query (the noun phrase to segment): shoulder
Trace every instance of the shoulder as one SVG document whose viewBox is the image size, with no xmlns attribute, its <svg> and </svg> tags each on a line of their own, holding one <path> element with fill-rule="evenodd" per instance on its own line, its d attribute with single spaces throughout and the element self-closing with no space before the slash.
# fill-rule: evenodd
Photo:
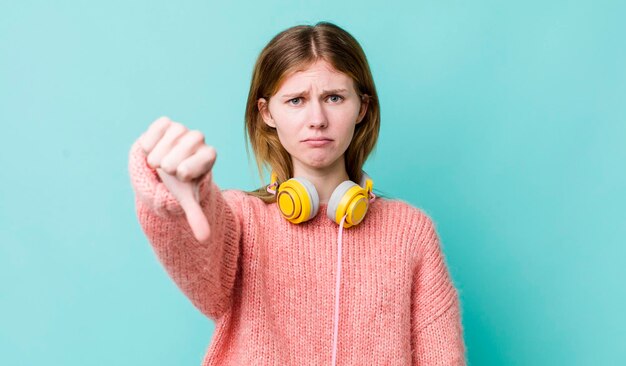
<svg viewBox="0 0 626 366">
<path fill-rule="evenodd" d="M 223 188 L 222 193 L 224 197 L 227 201 L 236 201 L 241 202 L 244 198 L 245 200 L 246 193 L 243 191 L 236 189 L 224 189 Z"/>
<path fill-rule="evenodd" d="M 377 213 L 377 216 L 387 218 L 396 221 L 404 226 L 408 226 L 416 229 L 434 226 L 434 222 L 429 213 L 424 209 L 400 199 L 395 199 L 379 198 L 373 203 L 372 207 L 373 211 Z"/>
<path fill-rule="evenodd" d="M 372 205 L 372 212 L 377 225 L 381 225 L 381 227 L 391 227 L 395 231 L 401 231 L 406 234 L 402 236 L 410 243 L 411 247 L 410 251 L 417 257 L 423 251 L 425 247 L 438 242 L 438 238 L 436 225 L 431 215 L 424 208 L 418 207 L 401 199 L 377 199 Z"/>
<path fill-rule="evenodd" d="M 260 198 L 249 193 L 245 191 L 237 189 L 225 189 L 221 191 L 224 198 L 230 205 L 241 209 L 245 208 L 250 209 L 257 212 L 267 210 L 270 205 L 266 203 Z"/>
</svg>

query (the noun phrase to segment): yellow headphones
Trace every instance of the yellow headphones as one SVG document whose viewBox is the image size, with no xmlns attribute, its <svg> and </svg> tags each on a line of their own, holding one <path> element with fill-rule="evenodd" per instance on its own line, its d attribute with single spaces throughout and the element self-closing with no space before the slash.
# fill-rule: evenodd
<svg viewBox="0 0 626 366">
<path fill-rule="evenodd" d="M 294 177 L 278 185 L 276 173 L 272 172 L 270 184 L 267 189 L 271 193 L 276 194 L 276 201 L 281 213 L 288 221 L 297 224 L 307 221 L 316 216 L 319 208 L 319 196 L 313 184 L 304 178 L 300 177 Z M 373 181 L 364 171 L 360 186 L 349 179 L 338 185 L 332 193 L 327 206 L 327 216 L 339 225 L 345 215 L 344 228 L 348 228 L 359 224 L 364 218 L 370 204 L 375 198 L 373 191 Z"/>
</svg>

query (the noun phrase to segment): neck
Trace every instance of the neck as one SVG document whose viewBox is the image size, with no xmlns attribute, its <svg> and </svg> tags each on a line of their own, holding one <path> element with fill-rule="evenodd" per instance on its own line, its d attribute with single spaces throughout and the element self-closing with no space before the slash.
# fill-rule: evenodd
<svg viewBox="0 0 626 366">
<path fill-rule="evenodd" d="M 327 204 L 334 189 L 341 183 L 346 180 L 350 180 L 346 171 L 343 157 L 341 157 L 336 164 L 322 169 L 300 166 L 298 164 L 294 164 L 294 176 L 299 177 L 303 177 L 310 181 L 315 187 L 319 196 L 320 204 Z"/>
</svg>

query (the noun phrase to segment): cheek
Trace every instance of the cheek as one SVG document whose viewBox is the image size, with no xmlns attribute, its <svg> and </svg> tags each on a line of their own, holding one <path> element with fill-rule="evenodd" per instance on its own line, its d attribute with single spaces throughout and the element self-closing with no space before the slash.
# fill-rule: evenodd
<svg viewBox="0 0 626 366">
<path fill-rule="evenodd" d="M 291 154 L 293 154 L 295 149 L 298 142 L 298 135 L 296 130 L 292 124 L 284 123 L 284 121 L 281 123 L 277 123 L 277 127 L 276 129 L 279 140 L 283 147 Z"/>
<path fill-rule="evenodd" d="M 281 110 L 273 114 L 274 120 L 276 125 L 276 129 L 281 141 L 289 140 L 293 140 L 297 138 L 300 134 L 300 130 L 304 124 L 303 124 L 306 119 L 304 115 L 301 111 L 287 111 Z"/>
<path fill-rule="evenodd" d="M 345 110 L 336 116 L 336 121 L 335 125 L 346 133 L 355 129 L 357 117 L 358 117 L 358 109 L 356 112 L 353 108 L 348 110 Z"/>
<path fill-rule="evenodd" d="M 283 146 L 286 146 L 290 144 L 290 136 L 292 136 L 292 133 L 288 130 L 283 129 L 285 128 L 277 128 L 277 134 L 280 141 Z"/>
<path fill-rule="evenodd" d="M 347 105 L 337 111 L 337 120 L 345 124 L 355 124 L 360 110 L 360 106 L 359 103 L 354 103 L 354 102 Z"/>
<path fill-rule="evenodd" d="M 287 121 L 292 120 L 293 111 L 290 110 L 285 106 L 281 104 L 277 101 L 273 102 L 275 103 L 270 103 L 269 110 L 271 114 L 273 119 L 279 124 L 283 124 Z"/>
</svg>

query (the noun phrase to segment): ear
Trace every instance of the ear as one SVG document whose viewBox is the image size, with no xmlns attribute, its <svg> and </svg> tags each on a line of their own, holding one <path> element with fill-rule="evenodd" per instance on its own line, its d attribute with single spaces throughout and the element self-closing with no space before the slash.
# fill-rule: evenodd
<svg viewBox="0 0 626 366">
<path fill-rule="evenodd" d="M 272 117 L 269 111 L 269 102 L 264 98 L 259 98 L 257 102 L 257 106 L 262 117 L 265 123 L 269 126 L 273 128 L 277 128 Z"/>
<path fill-rule="evenodd" d="M 369 96 L 365 94 L 363 94 L 361 98 L 361 104 L 359 114 L 357 119 L 356 124 L 361 123 L 367 111 L 369 104 Z"/>
</svg>

